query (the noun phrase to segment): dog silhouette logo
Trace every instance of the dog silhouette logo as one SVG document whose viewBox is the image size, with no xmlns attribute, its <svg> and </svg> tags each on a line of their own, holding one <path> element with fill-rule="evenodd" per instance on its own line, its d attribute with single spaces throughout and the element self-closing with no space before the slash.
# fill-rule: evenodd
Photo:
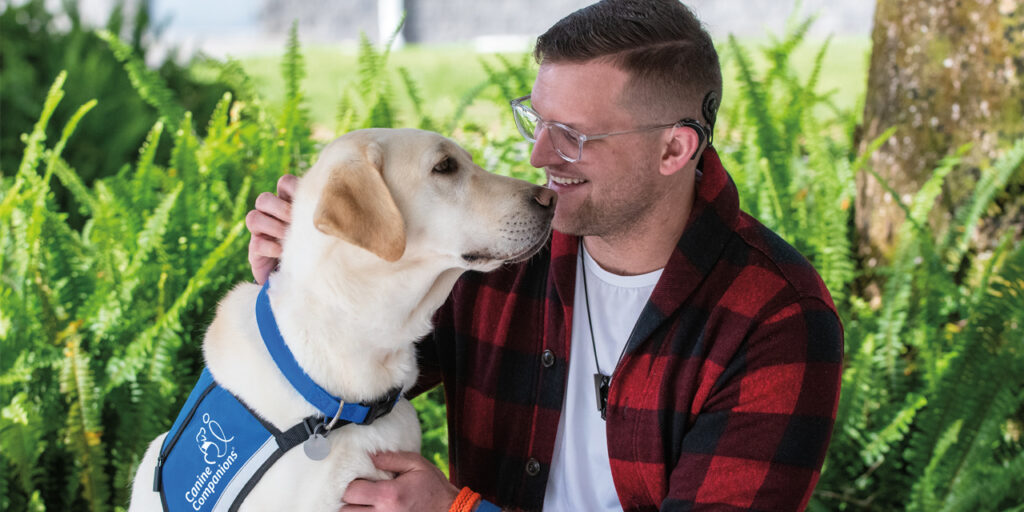
<svg viewBox="0 0 1024 512">
<path fill-rule="evenodd" d="M 199 451 L 203 454 L 204 460 L 207 464 L 214 464 L 217 460 L 222 458 L 229 453 L 227 444 L 234 439 L 234 435 L 228 438 L 217 421 L 213 420 L 208 413 L 203 413 L 202 420 L 205 426 L 200 428 L 196 436 L 196 440 Z"/>
</svg>

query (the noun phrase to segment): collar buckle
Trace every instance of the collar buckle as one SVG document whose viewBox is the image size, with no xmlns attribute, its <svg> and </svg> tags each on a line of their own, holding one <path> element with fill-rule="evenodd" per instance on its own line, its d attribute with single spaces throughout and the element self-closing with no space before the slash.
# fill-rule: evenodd
<svg viewBox="0 0 1024 512">
<path fill-rule="evenodd" d="M 360 403 L 360 406 L 368 408 L 365 419 L 362 423 L 364 425 L 370 425 L 377 419 L 390 413 L 401 397 L 402 391 L 401 387 L 391 388 L 384 397 L 374 402 L 368 403 Z"/>
</svg>

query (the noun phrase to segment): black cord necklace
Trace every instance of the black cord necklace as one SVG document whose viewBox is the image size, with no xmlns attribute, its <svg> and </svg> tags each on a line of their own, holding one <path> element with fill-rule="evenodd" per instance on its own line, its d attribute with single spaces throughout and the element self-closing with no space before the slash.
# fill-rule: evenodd
<svg viewBox="0 0 1024 512">
<path fill-rule="evenodd" d="M 591 337 L 591 341 L 595 364 L 597 371 L 593 376 L 598 409 L 600 413 L 602 420 L 606 420 L 607 403 L 610 384 L 612 374 L 605 375 L 601 370 L 599 363 L 590 307 L 586 273 L 586 265 L 583 255 L 584 248 L 581 237 L 579 245 L 579 251 L 582 270 L 582 278 L 587 316 L 588 323 Z M 620 361 L 625 350 L 625 345 L 619 355 Z"/>
</svg>

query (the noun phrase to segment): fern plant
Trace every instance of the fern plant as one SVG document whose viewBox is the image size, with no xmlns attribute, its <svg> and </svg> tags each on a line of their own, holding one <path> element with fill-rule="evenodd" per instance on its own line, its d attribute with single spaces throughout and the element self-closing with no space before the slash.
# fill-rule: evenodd
<svg viewBox="0 0 1024 512">
<path fill-rule="evenodd" d="M 835 108 L 828 95 L 817 92 L 821 71 L 829 46 L 827 40 L 817 52 L 810 75 L 803 81 L 791 66 L 792 53 L 803 43 L 813 18 L 798 23 L 790 35 L 762 48 L 764 70 L 759 75 L 747 49 L 730 36 L 728 58 L 738 68 L 739 95 L 723 108 L 715 142 L 724 163 L 738 185 L 742 207 L 786 239 L 811 261 L 820 272 L 841 311 L 845 311 L 849 285 L 855 276 L 855 264 L 849 227 L 855 190 L 853 178 L 861 162 L 851 162 L 846 156 L 850 142 L 847 134 L 837 133 L 830 127 L 845 124 L 851 115 Z"/>
<path fill-rule="evenodd" d="M 1022 324 L 1020 260 L 1024 247 L 1007 236 L 999 252 L 984 260 L 969 250 L 971 236 L 996 196 L 1024 161 L 1024 141 L 1019 142 L 985 172 L 972 198 L 945 232 L 933 233 L 926 220 L 947 176 L 956 169 L 967 147 L 951 153 L 910 201 L 900 202 L 907 219 L 900 231 L 898 257 L 884 268 L 871 270 L 886 278 L 881 294 L 871 301 L 856 294 L 852 283 L 863 270 L 853 254 L 850 228 L 856 171 L 877 174 L 865 166 L 869 155 L 892 135 L 892 129 L 871 143 L 866 153 L 851 159 L 849 134 L 832 128 L 853 126 L 853 115 L 835 108 L 828 95 L 815 90 L 828 43 L 823 44 L 806 79 L 801 79 L 791 68 L 792 53 L 804 40 L 810 19 L 762 48 L 761 73 L 738 40 L 730 38 L 728 56 L 739 74 L 739 97 L 725 108 L 716 146 L 739 187 L 743 207 L 786 238 L 814 263 L 832 294 L 845 326 L 846 354 L 842 393 L 831 447 L 810 510 L 894 509 L 931 510 L 999 510 L 1024 501 L 1020 434 L 1024 407 L 1024 356 L 1019 338 Z"/>
<path fill-rule="evenodd" d="M 149 71 L 128 46 L 109 33 L 103 35 L 142 96 L 161 113 L 133 165 L 88 186 L 61 153 L 78 123 L 96 103 L 87 103 L 68 121 L 57 144 L 46 146 L 46 128 L 63 96 L 65 74 L 56 79 L 34 130 L 28 137 L 17 175 L 0 179 L 0 337 L 4 356 L 0 361 L 0 445 L 0 468 L 4 473 L 0 509 L 109 510 L 125 506 L 135 465 L 148 443 L 174 419 L 166 413 L 180 406 L 200 367 L 199 341 L 215 304 L 229 286 L 247 277 L 243 218 L 258 191 L 271 189 L 281 171 L 304 168 L 313 149 L 297 88 L 292 107 L 279 118 L 249 110 L 226 93 L 214 110 L 205 138 L 196 133 L 191 114 L 179 105 L 159 76 Z M 88 219 L 80 229 L 73 228 L 54 204 L 51 177 L 72 193 L 75 207 Z M 289 72 L 298 84 L 302 62 L 294 39 Z M 168 166 L 159 165 L 156 152 L 162 144 L 171 147 Z M 292 144 L 281 144 L 281 135 L 291 136 Z"/>
<path fill-rule="evenodd" d="M 976 228 L 981 218 L 969 212 L 984 211 L 993 199 L 992 188 L 998 190 L 1024 162 L 1024 143 L 1022 139 L 986 171 L 986 184 L 978 189 L 947 233 L 934 233 L 926 227 L 927 212 L 941 190 L 942 180 L 957 166 L 963 148 L 936 169 L 932 177 L 904 208 L 908 219 L 900 231 L 898 258 L 882 273 L 888 277 L 877 308 L 859 301 L 847 330 L 847 367 L 834 440 L 814 505 L 821 510 L 861 508 L 924 510 L 1001 510 L 1024 501 L 1020 430 L 1024 400 L 1024 355 L 1019 337 L 1024 320 L 1022 261 L 1024 246 L 1008 237 L 991 258 L 964 261 L 965 253 L 953 240 Z M 963 265 L 969 269 L 966 279 L 959 275 Z"/>
</svg>

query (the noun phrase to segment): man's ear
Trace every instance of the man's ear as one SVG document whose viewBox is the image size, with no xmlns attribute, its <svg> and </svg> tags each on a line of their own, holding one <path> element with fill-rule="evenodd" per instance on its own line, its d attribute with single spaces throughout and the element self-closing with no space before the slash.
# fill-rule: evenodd
<svg viewBox="0 0 1024 512">
<path fill-rule="evenodd" d="M 369 143 L 361 155 L 350 155 L 349 159 L 334 162 L 314 214 L 314 225 L 323 233 L 334 236 L 365 249 L 390 262 L 398 261 L 404 252 L 406 242 L 404 221 L 381 174 L 383 166 L 382 150 L 376 143 Z"/>
<path fill-rule="evenodd" d="M 701 138 L 693 128 L 686 126 L 675 126 L 671 131 L 663 150 L 659 170 L 662 175 L 669 176 L 674 174 L 684 167 L 687 163 L 693 159 L 695 153 L 701 149 Z"/>
</svg>

